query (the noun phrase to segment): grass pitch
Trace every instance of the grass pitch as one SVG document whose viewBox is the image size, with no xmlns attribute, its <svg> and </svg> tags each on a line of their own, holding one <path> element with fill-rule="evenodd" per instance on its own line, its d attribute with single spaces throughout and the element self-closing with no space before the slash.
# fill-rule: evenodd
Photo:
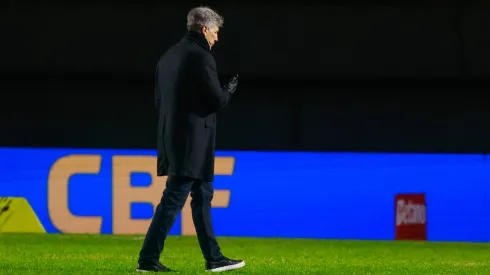
<svg viewBox="0 0 490 275">
<path fill-rule="evenodd" d="M 246 260 L 246 266 L 242 269 L 221 274 L 337 274 L 394 274 L 398 275 L 409 274 L 419 275 L 432 274 L 490 274 L 490 244 L 406 242 L 355 241 L 263 239 L 241 238 L 219 238 L 223 253 L 232 258 L 240 258 Z M 0 234 L 0 274 L 137 274 L 135 270 L 137 257 L 142 241 L 142 237 L 128 236 L 89 235 Z M 204 263 L 195 237 L 169 237 L 161 259 L 163 263 L 183 274 L 204 274 Z"/>
</svg>

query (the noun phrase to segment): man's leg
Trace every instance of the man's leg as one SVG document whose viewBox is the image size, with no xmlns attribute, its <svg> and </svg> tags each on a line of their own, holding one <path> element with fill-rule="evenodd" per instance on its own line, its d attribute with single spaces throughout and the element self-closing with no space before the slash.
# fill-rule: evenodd
<svg viewBox="0 0 490 275">
<path fill-rule="evenodd" d="M 176 219 L 177 215 L 182 209 L 187 199 L 191 187 L 194 180 L 189 178 L 183 177 L 169 176 L 166 183 L 166 187 L 163 193 L 161 200 L 156 209 L 152 221 L 150 225 L 141 249 L 138 262 L 142 265 L 157 265 L 159 262 L 159 257 L 163 250 L 165 240 Z"/>
<path fill-rule="evenodd" d="M 214 233 L 211 216 L 211 202 L 213 198 L 214 191 L 212 182 L 195 181 L 191 188 L 191 201 L 192 215 L 199 243 L 204 257 L 206 261 L 206 271 L 217 272 L 232 270 L 240 268 L 244 266 L 245 262 L 241 260 L 233 260 L 223 256 L 221 252 Z"/>
<path fill-rule="evenodd" d="M 220 251 L 220 248 L 217 242 L 212 224 L 211 213 L 211 202 L 213 198 L 214 191 L 212 182 L 204 182 L 197 179 L 191 187 L 191 200 L 192 216 L 198 239 L 205 260 L 210 261 L 217 260 L 223 257 Z"/>
</svg>

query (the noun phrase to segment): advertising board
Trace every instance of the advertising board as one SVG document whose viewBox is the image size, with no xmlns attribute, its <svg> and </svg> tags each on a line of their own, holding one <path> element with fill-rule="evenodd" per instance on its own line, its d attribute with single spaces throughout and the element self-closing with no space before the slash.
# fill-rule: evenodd
<svg viewBox="0 0 490 275">
<path fill-rule="evenodd" d="M 212 213 L 216 235 L 222 236 L 278 237 L 383 240 L 394 240 L 396 231 L 396 209 L 393 205 L 397 194 L 423 193 L 426 204 L 426 239 L 432 241 L 490 241 L 490 163 L 481 155 L 395 154 L 256 152 L 221 151 L 217 153 L 216 167 L 215 194 Z M 2 148 L 0 152 L 0 197 L 25 198 L 47 233 L 144 234 L 165 185 L 165 179 L 155 176 L 155 150 L 49 149 L 24 149 Z M 172 235 L 195 235 L 188 203 L 171 230 Z"/>
</svg>

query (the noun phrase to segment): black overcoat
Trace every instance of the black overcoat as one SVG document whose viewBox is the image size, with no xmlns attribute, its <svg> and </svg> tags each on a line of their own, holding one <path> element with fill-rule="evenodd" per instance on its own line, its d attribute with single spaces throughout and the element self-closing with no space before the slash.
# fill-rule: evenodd
<svg viewBox="0 0 490 275">
<path fill-rule="evenodd" d="M 216 136 L 216 113 L 221 109 L 226 107 L 230 100 L 231 93 L 224 89 L 219 82 L 215 60 L 211 54 L 209 45 L 202 34 L 190 31 L 176 44 L 171 47 L 163 54 L 158 63 L 155 75 L 155 103 L 158 111 L 157 170 L 157 176 L 184 176 L 205 181 L 214 181 L 215 142 Z"/>
</svg>

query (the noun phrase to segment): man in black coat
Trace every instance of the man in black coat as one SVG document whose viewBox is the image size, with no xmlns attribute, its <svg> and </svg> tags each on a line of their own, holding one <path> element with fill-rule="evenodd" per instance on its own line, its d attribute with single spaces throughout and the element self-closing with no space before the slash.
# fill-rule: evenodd
<svg viewBox="0 0 490 275">
<path fill-rule="evenodd" d="M 171 270 L 160 263 L 159 258 L 163 250 L 164 242 L 178 214 L 182 209 L 190 192 L 192 215 L 198 239 L 206 264 L 206 271 L 219 272 L 241 268 L 245 265 L 243 260 L 233 260 L 223 256 L 214 234 L 211 218 L 211 203 L 213 193 L 216 123 L 216 113 L 227 105 L 238 84 L 237 76 L 224 86 L 220 84 L 217 73 L 216 64 L 210 50 L 218 39 L 218 32 L 223 23 L 222 17 L 207 7 L 199 7 L 191 10 L 187 17 L 188 32 L 180 42 L 170 48 L 160 59 L 156 71 L 155 103 L 159 113 L 158 126 L 158 139 L 157 176 L 169 176 L 161 200 L 157 207 L 140 252 L 137 271 L 152 271 L 163 272 Z"/>
</svg>

